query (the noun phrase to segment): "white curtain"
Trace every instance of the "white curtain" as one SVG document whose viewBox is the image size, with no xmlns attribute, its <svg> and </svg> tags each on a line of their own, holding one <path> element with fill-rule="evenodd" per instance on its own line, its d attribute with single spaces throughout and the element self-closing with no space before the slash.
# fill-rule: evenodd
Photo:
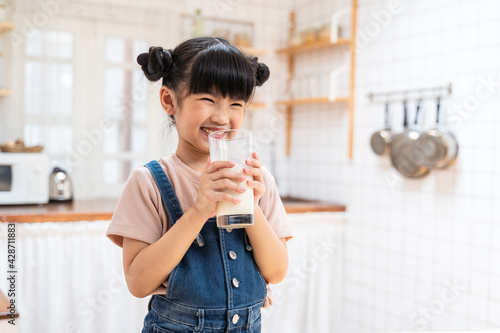
<svg viewBox="0 0 500 333">
<path fill-rule="evenodd" d="M 304 213 L 304 214 L 288 214 L 294 233 L 294 238 L 288 242 L 289 262 L 289 271 L 287 277 L 279 284 L 271 286 L 274 297 L 274 304 L 272 308 L 262 310 L 263 320 L 262 328 L 263 333 L 275 333 L 279 332 L 296 333 L 331 333 L 340 332 L 341 272 L 342 245 L 345 217 L 344 213 Z"/>
<path fill-rule="evenodd" d="M 108 332 L 140 332 L 147 309 L 148 298 L 138 299 L 130 295 L 125 283 L 122 266 L 122 251 L 104 236 L 109 221 L 56 223 L 56 222 L 16 224 L 16 267 L 17 271 L 16 302 L 20 315 L 18 333 L 52 332 L 56 333 L 71 332 L 91 333 Z M 263 310 L 263 333 L 288 332 L 293 333 L 338 332 L 340 311 L 341 245 L 344 215 L 339 213 L 289 214 L 296 237 L 288 243 L 290 258 L 290 267 L 288 276 L 282 283 L 272 286 L 275 304 L 272 308 Z M 6 276 L 7 268 L 7 223 L 0 223 L 0 288 L 5 291 L 7 286 Z"/>
<path fill-rule="evenodd" d="M 130 294 L 126 286 L 122 267 L 121 250 L 104 236 L 109 221 L 81 222 L 16 224 L 17 234 L 16 246 L 17 286 L 17 304 L 20 315 L 18 333 L 27 333 L 51 332 L 55 333 L 72 332 L 92 333 L 105 332 L 141 332 L 143 318 L 147 312 L 147 299 L 137 299 Z M 1 227 L 0 248 L 2 252 L 0 274 L 4 275 L 7 270 L 5 266 L 6 233 L 7 225 L 2 222 Z M 0 275 L 1 287 L 5 291 L 5 278 Z"/>
</svg>

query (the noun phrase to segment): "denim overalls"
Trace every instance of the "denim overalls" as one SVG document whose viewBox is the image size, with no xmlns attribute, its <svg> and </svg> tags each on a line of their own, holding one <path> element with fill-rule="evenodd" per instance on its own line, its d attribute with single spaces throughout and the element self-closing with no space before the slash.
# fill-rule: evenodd
<svg viewBox="0 0 500 333">
<path fill-rule="evenodd" d="M 261 317 L 260 310 L 267 293 L 266 284 L 254 260 L 251 247 L 245 229 L 218 229 L 214 218 L 210 218 L 205 225 L 178 265 L 174 268 L 169 277 L 165 295 L 155 295 L 151 298 L 149 311 L 144 320 L 143 333 L 158 332 L 173 332 L 177 333 L 192 332 L 261 332 Z M 167 176 L 157 161 L 152 161 L 145 165 L 151 172 L 160 192 L 171 223 L 170 228 L 183 214 L 178 199 Z"/>
</svg>

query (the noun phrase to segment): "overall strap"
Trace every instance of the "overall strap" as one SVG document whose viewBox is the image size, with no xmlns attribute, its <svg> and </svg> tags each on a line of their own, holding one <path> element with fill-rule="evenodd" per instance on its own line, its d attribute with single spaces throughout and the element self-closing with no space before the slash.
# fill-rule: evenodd
<svg viewBox="0 0 500 333">
<path fill-rule="evenodd" d="M 165 209 L 167 212 L 170 221 L 169 228 L 173 226 L 177 220 L 181 218 L 183 214 L 183 212 L 179 202 L 172 185 L 163 169 L 158 161 L 154 160 L 144 165 L 150 170 L 160 192 Z M 200 233 L 195 240 L 195 241 L 200 247 L 204 245 L 204 241 Z"/>
<path fill-rule="evenodd" d="M 165 209 L 168 214 L 170 222 L 170 226 L 171 228 L 174 224 L 183 214 L 180 204 L 173 188 L 166 174 L 158 161 L 154 160 L 145 165 L 151 172 L 154 179 L 160 192 Z"/>
</svg>

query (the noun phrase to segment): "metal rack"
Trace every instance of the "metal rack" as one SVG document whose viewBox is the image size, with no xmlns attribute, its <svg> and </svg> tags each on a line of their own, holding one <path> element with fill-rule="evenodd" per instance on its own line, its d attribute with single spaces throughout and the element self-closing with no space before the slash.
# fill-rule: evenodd
<svg viewBox="0 0 500 333">
<path fill-rule="evenodd" d="M 417 89 L 411 89 L 398 91 L 384 92 L 372 93 L 368 94 L 368 98 L 369 98 L 371 102 L 385 102 L 404 101 L 423 99 L 435 99 L 433 98 L 448 96 L 452 94 L 452 84 L 450 83 L 446 86 L 442 86 L 425 88 Z"/>
</svg>

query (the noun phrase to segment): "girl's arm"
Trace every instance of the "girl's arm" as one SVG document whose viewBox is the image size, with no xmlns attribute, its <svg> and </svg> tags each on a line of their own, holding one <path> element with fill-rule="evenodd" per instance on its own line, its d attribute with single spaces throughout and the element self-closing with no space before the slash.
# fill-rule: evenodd
<svg viewBox="0 0 500 333">
<path fill-rule="evenodd" d="M 150 294 L 162 284 L 167 279 L 171 272 L 179 263 L 202 228 L 206 220 L 202 215 L 190 209 L 156 242 L 152 244 L 148 244 L 134 239 L 128 238 L 123 238 L 123 263 L 126 280 L 130 292 L 135 296 L 140 298 L 145 297 Z"/>
<path fill-rule="evenodd" d="M 217 201 L 226 201 L 237 203 L 239 199 L 222 191 L 226 189 L 230 189 L 240 192 L 238 182 L 245 178 L 240 174 L 230 169 L 235 163 L 222 161 L 211 163 L 208 159 L 206 168 L 201 175 L 199 191 L 194 205 L 155 243 L 149 244 L 129 238 L 123 238 L 123 265 L 128 288 L 135 297 L 145 297 L 157 289 L 168 277 L 174 268 L 178 265 L 207 220 L 215 214 Z"/>
<path fill-rule="evenodd" d="M 254 212 L 254 226 L 246 228 L 249 239 L 253 249 L 253 255 L 261 273 L 266 281 L 273 284 L 278 283 L 284 279 L 287 273 L 288 267 L 288 252 L 285 239 L 281 239 L 277 236 L 258 205 L 256 205 Z"/>
<path fill-rule="evenodd" d="M 252 155 L 253 158 L 246 161 L 249 167 L 244 169 L 245 174 L 253 176 L 253 180 L 249 180 L 248 185 L 254 190 L 254 225 L 246 228 L 253 250 L 254 258 L 265 280 L 270 283 L 275 284 L 283 280 L 287 274 L 288 266 L 288 252 L 285 239 L 278 238 L 259 206 L 258 201 L 262 196 L 266 189 L 264 183 L 262 169 L 262 165 L 258 155 L 254 152 Z"/>
</svg>

